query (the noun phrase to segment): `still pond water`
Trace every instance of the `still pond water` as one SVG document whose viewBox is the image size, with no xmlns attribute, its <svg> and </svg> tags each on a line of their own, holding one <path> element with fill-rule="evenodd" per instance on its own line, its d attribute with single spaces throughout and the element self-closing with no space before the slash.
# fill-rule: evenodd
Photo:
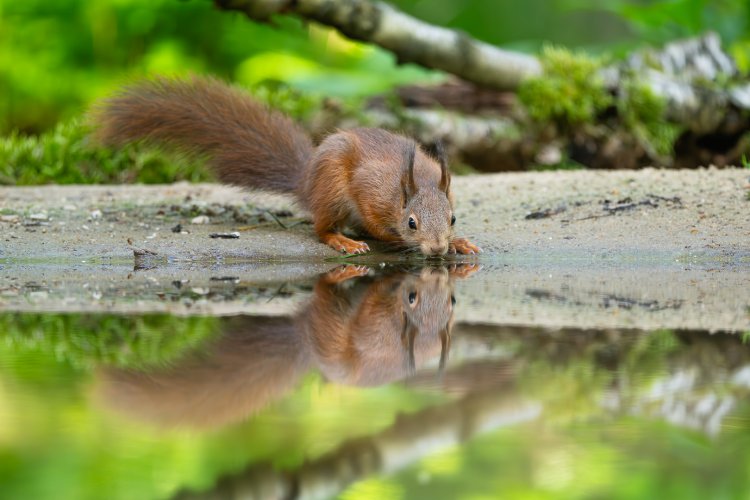
<svg viewBox="0 0 750 500">
<path fill-rule="evenodd" d="M 372 499 L 597 498 L 748 498 L 750 494 L 750 349 L 742 332 L 514 327 L 457 314 L 463 304 L 453 282 L 468 279 L 474 270 L 431 269 L 381 273 L 350 267 L 334 270 L 313 281 L 294 313 L 181 317 L 164 314 L 137 315 L 12 312 L 0 313 L 0 497 L 12 499 L 318 498 Z"/>
</svg>

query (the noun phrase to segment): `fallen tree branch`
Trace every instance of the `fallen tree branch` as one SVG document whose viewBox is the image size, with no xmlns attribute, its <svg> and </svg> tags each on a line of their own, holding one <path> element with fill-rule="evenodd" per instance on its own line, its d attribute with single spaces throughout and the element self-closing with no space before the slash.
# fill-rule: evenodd
<svg viewBox="0 0 750 500">
<path fill-rule="evenodd" d="M 482 170 L 522 170 L 533 164 L 552 165 L 568 161 L 595 168 L 635 168 L 648 165 L 685 167 L 736 164 L 750 145 L 750 82 L 741 76 L 731 56 L 722 50 L 720 38 L 714 33 L 670 43 L 660 50 L 650 49 L 633 53 L 626 60 L 595 70 L 604 85 L 580 89 L 580 81 L 567 81 L 566 76 L 586 68 L 572 53 L 556 61 L 551 72 L 545 60 L 526 55 L 505 51 L 474 39 L 461 32 L 433 26 L 402 13 L 386 3 L 373 0 L 213 0 L 220 9 L 241 11 L 255 21 L 266 22 L 275 14 L 289 14 L 336 28 L 347 37 L 381 46 L 395 54 L 399 62 L 415 62 L 426 67 L 451 73 L 470 83 L 432 90 L 413 88 L 396 93 L 404 109 L 399 110 L 373 102 L 358 118 L 368 124 L 406 132 L 428 145 L 440 140 L 449 144 L 453 157 Z M 339 127 L 348 128 L 352 118 L 324 112 L 321 120 L 309 127 L 314 135 Z M 595 106 L 593 116 L 547 116 L 549 108 L 565 110 Z M 578 87 L 578 95 L 555 94 L 555 89 Z M 529 96 L 534 97 L 537 108 L 542 109 L 541 118 L 530 111 Z M 519 90 L 524 106 L 519 106 L 510 90 Z M 480 116 L 462 116 L 447 109 Z M 555 86 L 555 78 L 565 84 Z"/>
<path fill-rule="evenodd" d="M 400 63 L 412 62 L 426 67 L 445 71 L 477 84 L 499 89 L 516 89 L 523 79 L 541 74 L 541 66 L 535 57 L 501 49 L 477 40 L 462 32 L 431 25 L 406 14 L 385 3 L 364 0 L 213 0 L 220 9 L 241 11 L 253 20 L 265 22 L 274 14 L 291 14 L 335 28 L 350 38 L 378 45 L 394 53 Z"/>
</svg>

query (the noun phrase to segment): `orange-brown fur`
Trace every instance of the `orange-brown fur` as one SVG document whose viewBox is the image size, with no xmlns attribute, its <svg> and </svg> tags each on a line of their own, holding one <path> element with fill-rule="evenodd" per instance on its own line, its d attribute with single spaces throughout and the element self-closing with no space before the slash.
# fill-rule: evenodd
<svg viewBox="0 0 750 500">
<path fill-rule="evenodd" d="M 412 139 L 379 129 L 362 128 L 337 132 L 329 136 L 316 148 L 301 128 L 285 115 L 267 108 L 242 91 L 214 79 L 195 77 L 187 80 L 156 79 L 139 83 L 104 102 L 93 113 L 99 125 L 97 137 L 106 144 L 118 146 L 135 141 L 171 146 L 184 153 L 206 157 L 222 182 L 243 186 L 293 194 L 302 206 L 311 211 L 317 237 L 336 250 L 347 253 L 364 253 L 370 249 L 366 243 L 350 239 L 341 233 L 346 227 L 354 228 L 377 239 L 417 249 L 428 255 L 442 255 L 446 253 L 478 253 L 480 249 L 463 238 L 453 238 L 453 198 L 450 189 L 450 177 L 444 157 L 431 158 Z M 410 228 L 410 217 L 417 223 L 417 228 Z"/>
<path fill-rule="evenodd" d="M 338 282 L 348 278 L 323 278 L 318 281 L 309 309 L 308 319 L 304 324 L 314 363 L 328 379 L 351 385 L 378 385 L 409 376 L 426 361 L 441 354 L 441 364 L 445 362 L 453 320 L 452 281 L 445 269 L 424 269 L 419 275 L 403 274 L 389 276 L 369 284 L 357 293 L 352 290 L 342 291 Z M 408 298 L 413 292 L 415 299 L 411 303 Z"/>
</svg>

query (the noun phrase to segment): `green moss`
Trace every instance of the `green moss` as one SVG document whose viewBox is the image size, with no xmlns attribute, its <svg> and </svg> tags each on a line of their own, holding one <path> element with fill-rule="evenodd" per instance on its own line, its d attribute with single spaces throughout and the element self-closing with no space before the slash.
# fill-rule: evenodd
<svg viewBox="0 0 750 500">
<path fill-rule="evenodd" d="M 682 131 L 682 127 L 665 119 L 666 102 L 658 96 L 644 83 L 638 80 L 636 75 L 624 78 L 621 84 L 621 92 L 617 102 L 618 113 L 624 125 L 653 156 L 671 156 L 673 152 L 673 146 Z"/>
<path fill-rule="evenodd" d="M 517 94 L 533 119 L 540 122 L 553 122 L 565 126 L 592 122 L 597 115 L 612 104 L 612 98 L 607 91 L 598 72 L 602 65 L 602 60 L 582 53 L 574 53 L 563 48 L 547 47 L 542 51 L 541 60 L 544 73 L 539 77 L 529 79 L 522 84 Z"/>
<path fill-rule="evenodd" d="M 89 137 L 90 129 L 79 120 L 72 120 L 58 125 L 51 131 L 38 136 L 26 136 L 16 133 L 0 138 L 0 184 L 29 185 L 51 183 L 70 184 L 141 182 L 148 183 L 171 182 L 179 180 L 202 181 L 210 177 L 200 164 L 187 162 L 160 152 L 136 146 L 113 150 L 94 144 Z"/>
<path fill-rule="evenodd" d="M 556 124 L 563 127 L 570 127 L 594 122 L 597 117 L 610 106 L 616 106 L 623 127 L 633 135 L 652 157 L 666 157 L 672 155 L 674 144 L 682 131 L 681 127 L 665 119 L 666 103 L 635 75 L 622 75 L 619 94 L 616 99 L 607 91 L 599 74 L 603 61 L 600 59 L 558 48 L 545 48 L 540 59 L 544 70 L 541 76 L 524 82 L 519 90 L 519 96 L 532 118 L 539 122 Z"/>
</svg>

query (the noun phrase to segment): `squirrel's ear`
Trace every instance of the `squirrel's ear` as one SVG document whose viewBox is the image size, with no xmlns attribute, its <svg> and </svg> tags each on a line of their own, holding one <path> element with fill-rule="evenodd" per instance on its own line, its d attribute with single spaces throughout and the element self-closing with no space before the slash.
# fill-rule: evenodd
<svg viewBox="0 0 750 500">
<path fill-rule="evenodd" d="M 416 143 L 411 143 L 405 150 L 404 155 L 401 179 L 402 197 L 403 205 L 405 206 L 407 202 L 416 192 L 416 185 L 414 179 L 414 165 L 416 150 Z"/>
<path fill-rule="evenodd" d="M 438 140 L 435 145 L 435 150 L 437 158 L 441 168 L 441 177 L 439 187 L 439 189 L 447 194 L 449 190 L 451 178 L 450 174 L 448 170 L 448 163 L 447 158 L 442 140 Z"/>
<path fill-rule="evenodd" d="M 451 334 L 452 322 L 449 322 L 443 330 L 439 334 L 441 342 L 441 351 L 439 363 L 438 372 L 441 376 L 443 375 L 448 358 L 450 347 Z"/>
<path fill-rule="evenodd" d="M 404 325 L 401 336 L 402 345 L 406 352 L 406 367 L 407 375 L 410 377 L 414 375 L 416 371 L 414 349 L 414 344 L 416 336 L 418 332 L 417 328 L 409 323 L 406 313 L 404 311 L 403 316 Z"/>
</svg>

